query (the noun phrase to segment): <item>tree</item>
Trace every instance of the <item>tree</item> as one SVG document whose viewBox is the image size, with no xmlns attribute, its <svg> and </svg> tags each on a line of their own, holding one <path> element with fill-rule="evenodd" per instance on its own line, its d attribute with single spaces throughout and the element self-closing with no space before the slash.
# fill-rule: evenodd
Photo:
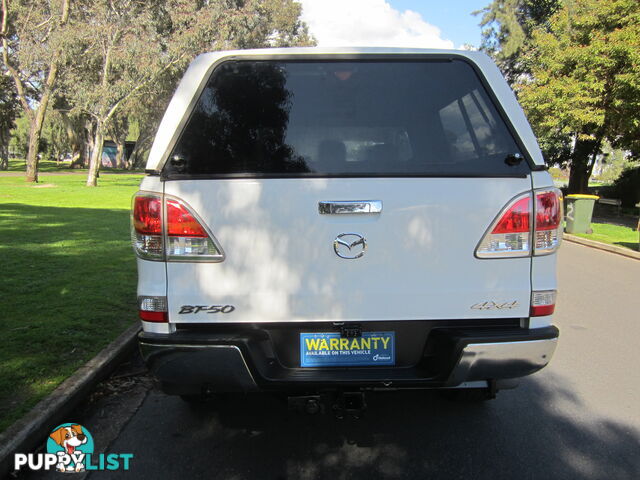
<svg viewBox="0 0 640 480">
<path fill-rule="evenodd" d="M 548 20 L 560 7 L 561 0 L 495 0 L 482 10 L 473 12 L 474 15 L 482 14 L 480 24 L 483 29 L 480 49 L 492 56 L 509 82 L 513 83 L 520 75 L 527 73 L 520 59 L 522 52 L 534 29 L 546 24 Z"/>
<path fill-rule="evenodd" d="M 26 181 L 38 182 L 38 150 L 46 112 L 55 89 L 59 69 L 65 49 L 64 35 L 70 13 L 70 0 L 48 0 L 16 1 L 2 0 L 2 22 L 0 30 L 3 64 L 14 81 L 19 102 L 29 123 L 29 139 L 26 162 L 27 166 Z"/>
<path fill-rule="evenodd" d="M 2 75 L 0 78 L 0 170 L 8 170 L 10 132 L 15 126 L 15 120 L 18 115 L 19 107 L 16 94 L 10 77 Z"/>
<path fill-rule="evenodd" d="M 95 130 L 87 186 L 96 186 L 105 135 L 118 115 L 137 99 L 153 102 L 156 98 L 165 99 L 169 84 L 172 88 L 184 68 L 199 53 L 209 50 L 277 45 L 306 44 L 310 42 L 305 26 L 299 20 L 301 6 L 292 0 L 231 0 L 211 2 L 184 0 L 141 2 L 130 0 L 96 0 L 87 4 L 82 13 L 85 19 L 74 26 L 73 63 L 69 64 L 70 74 L 66 79 L 65 96 L 75 109 L 91 116 Z"/>
<path fill-rule="evenodd" d="M 76 150 L 76 132 L 71 133 L 68 128 L 67 122 L 65 119 L 66 113 L 55 109 L 51 109 L 46 116 L 42 134 L 43 139 L 41 152 L 47 158 L 51 160 L 55 160 L 58 164 L 67 154 Z"/>
<path fill-rule="evenodd" d="M 602 155 L 598 158 L 594 167 L 593 176 L 605 184 L 609 185 L 619 178 L 622 172 L 628 168 L 635 166 L 635 162 L 627 156 L 623 150 L 614 149 L 606 142 L 602 149 Z"/>
<path fill-rule="evenodd" d="M 129 119 L 131 140 L 135 141 L 135 145 L 128 160 L 128 168 L 142 168 L 146 162 L 146 155 L 151 147 L 155 133 L 157 130 L 165 109 L 171 97 L 172 91 L 167 88 L 164 92 L 156 94 L 153 102 L 145 102 L 143 98 L 137 98 L 128 105 L 128 117 Z M 167 87 L 176 83 L 166 80 L 163 84 Z"/>
<path fill-rule="evenodd" d="M 58 104 L 55 109 L 57 115 L 61 124 L 63 125 L 67 140 L 68 150 L 71 155 L 71 161 L 68 168 L 84 167 L 87 165 L 91 150 L 91 140 L 90 136 L 93 127 L 89 117 L 81 112 L 71 112 L 67 103 L 62 99 L 58 99 Z"/>
<path fill-rule="evenodd" d="M 606 140 L 614 147 L 630 150 L 638 154 L 640 149 L 640 3 L 636 0 L 574 0 L 569 2 L 550 18 L 547 25 L 534 29 L 529 46 L 522 60 L 532 74 L 521 79 L 515 86 L 520 102 L 527 113 L 546 153 L 552 155 L 549 161 L 570 163 L 569 192 L 586 192 L 594 164 Z"/>
<path fill-rule="evenodd" d="M 123 168 L 125 161 L 125 144 L 129 129 L 129 118 L 124 110 L 121 110 L 118 115 L 114 116 L 107 129 L 107 132 L 116 145 L 117 151 L 115 161 L 115 165 L 119 168 Z"/>
<path fill-rule="evenodd" d="M 10 138 L 9 144 L 11 149 L 20 156 L 25 157 L 28 148 L 29 140 L 29 122 L 23 113 L 15 119 L 14 124 L 9 136 Z"/>
</svg>

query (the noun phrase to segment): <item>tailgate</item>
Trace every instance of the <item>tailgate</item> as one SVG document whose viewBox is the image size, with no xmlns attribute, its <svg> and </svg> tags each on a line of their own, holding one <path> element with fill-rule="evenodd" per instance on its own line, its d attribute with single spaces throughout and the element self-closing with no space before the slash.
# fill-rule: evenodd
<svg viewBox="0 0 640 480">
<path fill-rule="evenodd" d="M 209 227 L 225 251 L 226 259 L 220 263 L 193 263 L 171 262 L 167 264 L 170 322 L 353 321 L 415 319 L 448 319 L 528 317 L 531 258 L 478 259 L 474 255 L 475 248 L 496 215 L 513 196 L 530 189 L 530 179 L 411 178 L 357 179 L 326 179 L 198 180 L 165 182 L 165 193 L 179 197 L 188 203 Z M 381 213 L 321 215 L 318 208 L 319 201 L 381 200 L 383 207 Z M 366 249 L 360 258 L 340 258 L 334 249 L 335 239 L 344 233 L 361 235 L 366 241 Z M 235 309 L 227 314 L 202 312 L 177 315 L 183 305 L 231 305 Z M 360 252 L 361 245 L 353 246 L 354 255 Z"/>
</svg>

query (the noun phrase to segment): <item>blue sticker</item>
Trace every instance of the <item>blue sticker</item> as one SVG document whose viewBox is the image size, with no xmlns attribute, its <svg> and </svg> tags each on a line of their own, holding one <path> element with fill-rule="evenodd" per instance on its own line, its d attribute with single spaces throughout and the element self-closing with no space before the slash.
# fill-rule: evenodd
<svg viewBox="0 0 640 480">
<path fill-rule="evenodd" d="M 330 333 L 300 333 L 300 344 L 301 366 L 306 367 L 331 366 L 358 366 L 395 365 L 395 332 L 362 332 L 362 337 L 350 338 L 342 338 L 339 332 Z"/>
</svg>

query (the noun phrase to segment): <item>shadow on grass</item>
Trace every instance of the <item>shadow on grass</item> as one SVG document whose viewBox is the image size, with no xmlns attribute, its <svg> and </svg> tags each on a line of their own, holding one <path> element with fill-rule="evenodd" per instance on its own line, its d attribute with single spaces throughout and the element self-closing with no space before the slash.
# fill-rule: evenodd
<svg viewBox="0 0 640 480">
<path fill-rule="evenodd" d="M 135 169 L 131 170 L 127 169 L 105 169 L 100 171 L 100 175 L 105 174 L 109 175 L 114 174 L 114 175 L 123 174 L 127 175 L 134 174 L 144 174 L 145 170 L 143 169 Z"/>
<path fill-rule="evenodd" d="M 140 184 L 141 176 L 136 176 L 136 172 L 129 172 L 125 176 L 125 172 L 121 172 L 117 174 L 114 174 L 113 178 L 108 178 L 108 185 L 117 187 L 121 186 L 126 187 L 138 187 Z M 100 186 L 100 179 L 98 182 L 98 189 Z M 103 178 L 104 181 L 104 175 Z"/>
<path fill-rule="evenodd" d="M 96 474 L 97 478 L 128 478 L 132 473 L 139 478 L 176 478 L 187 469 L 191 479 L 227 478 L 316 479 L 330 478 L 377 479 L 577 479 L 624 479 L 639 478 L 640 433 L 631 426 L 600 417 L 564 386 L 568 383 L 557 375 L 544 374 L 544 381 L 538 377 L 524 380 L 519 389 L 500 393 L 497 399 L 486 404 L 450 403 L 433 392 L 405 392 L 369 393 L 369 409 L 361 420 L 337 420 L 330 415 L 310 416 L 288 413 L 284 401 L 268 396 L 237 397 L 191 408 L 179 399 L 152 392 L 110 449 L 131 452 L 136 456 L 131 471 Z"/>
<path fill-rule="evenodd" d="M 41 160 L 39 163 L 38 168 L 39 172 L 49 172 L 61 170 L 65 169 L 69 165 L 62 163 L 58 166 L 55 161 Z M 8 169 L 2 171 L 17 172 L 26 172 L 26 163 L 24 159 L 18 159 L 14 158 L 9 160 Z"/>
<path fill-rule="evenodd" d="M 639 244 L 638 242 L 614 242 L 614 244 L 620 246 L 628 248 L 635 251 L 640 251 Z"/>
<path fill-rule="evenodd" d="M 604 224 L 634 229 L 636 228 L 638 220 L 637 215 L 633 215 L 625 216 L 592 216 L 592 224 Z"/>
<path fill-rule="evenodd" d="M 38 167 L 38 172 L 41 174 L 58 173 L 88 173 L 88 167 L 76 168 L 70 168 L 70 162 L 60 162 L 59 164 L 54 161 L 46 160 L 40 160 Z M 22 159 L 10 159 L 8 170 L 0 170 L 0 172 L 4 171 L 9 172 L 26 172 L 26 162 Z M 106 173 L 109 174 L 122 174 L 143 173 L 145 169 L 136 169 L 132 170 L 121 168 L 105 168 L 100 170 L 100 174 Z"/>
<path fill-rule="evenodd" d="M 128 211 L 122 210 L 48 207 L 19 204 L 1 204 L 0 209 L 0 265 L 0 290 L 3 300 L 0 323 L 0 431 L 16 419 L 135 321 L 135 261 L 130 245 Z"/>
</svg>

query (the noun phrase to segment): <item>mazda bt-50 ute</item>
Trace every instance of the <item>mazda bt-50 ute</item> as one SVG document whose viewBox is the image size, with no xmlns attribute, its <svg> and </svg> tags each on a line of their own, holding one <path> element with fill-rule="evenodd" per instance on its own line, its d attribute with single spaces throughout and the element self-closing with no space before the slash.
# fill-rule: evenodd
<svg viewBox="0 0 640 480">
<path fill-rule="evenodd" d="M 320 392 L 348 392 L 353 403 L 366 390 L 415 388 L 460 389 L 488 396 L 547 365 L 554 351 L 559 331 L 552 323 L 556 294 L 556 253 L 561 241 L 562 199 L 546 169 L 536 139 L 512 92 L 491 59 L 479 52 L 406 49 L 333 49 L 302 48 L 218 52 L 200 55 L 189 67 L 164 115 L 148 158 L 147 174 L 132 202 L 132 233 L 139 273 L 138 300 L 142 329 L 139 340 L 143 358 L 166 392 L 189 398 L 216 393 L 270 391 L 311 399 Z"/>
</svg>

